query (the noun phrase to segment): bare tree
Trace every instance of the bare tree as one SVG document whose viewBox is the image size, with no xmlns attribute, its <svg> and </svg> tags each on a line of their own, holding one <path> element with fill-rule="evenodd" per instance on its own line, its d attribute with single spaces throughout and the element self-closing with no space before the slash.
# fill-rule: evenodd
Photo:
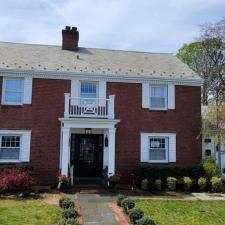
<svg viewBox="0 0 225 225">
<path fill-rule="evenodd" d="M 201 26 L 200 37 L 200 42 L 201 40 L 203 50 L 205 54 L 206 59 L 209 63 L 210 66 L 211 87 L 213 98 L 216 101 L 225 101 L 225 18 L 222 19 L 222 20 L 216 23 L 208 23 Z"/>
</svg>

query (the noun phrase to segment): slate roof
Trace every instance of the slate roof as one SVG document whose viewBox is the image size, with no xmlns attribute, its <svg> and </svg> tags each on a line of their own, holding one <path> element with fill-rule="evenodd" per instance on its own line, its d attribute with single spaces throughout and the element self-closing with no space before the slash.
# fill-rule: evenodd
<svg viewBox="0 0 225 225">
<path fill-rule="evenodd" d="M 108 74 L 120 75 L 121 74 L 128 76 L 139 76 L 169 78 L 198 80 L 201 78 L 186 65 L 176 58 L 173 54 L 167 53 L 154 53 L 130 51 L 87 48 L 80 47 L 78 51 L 62 50 L 61 46 L 13 43 L 5 42 L 0 42 L 0 69 L 36 70 L 72 72 L 83 72 L 99 74 L 105 73 L 105 77 Z"/>
</svg>

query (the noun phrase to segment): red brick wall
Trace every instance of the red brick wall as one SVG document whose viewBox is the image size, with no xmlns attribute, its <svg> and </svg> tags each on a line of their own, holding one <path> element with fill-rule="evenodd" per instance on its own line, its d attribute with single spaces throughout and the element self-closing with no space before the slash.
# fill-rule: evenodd
<svg viewBox="0 0 225 225">
<path fill-rule="evenodd" d="M 41 184 L 51 184 L 56 181 L 59 168 L 59 160 L 60 152 L 59 148 L 60 140 L 60 123 L 58 118 L 63 117 L 64 109 L 64 92 L 70 92 L 70 80 L 38 79 L 33 79 L 33 86 L 32 103 L 31 105 L 15 106 L 6 106 L 0 105 L 0 129 L 32 130 L 31 141 L 31 147 L 30 158 L 35 170 L 34 172 Z M 2 79 L 0 76 L 0 92 L 1 94 L 2 83 Z"/>
<path fill-rule="evenodd" d="M 115 94 L 115 113 L 116 119 L 120 119 L 122 121 L 117 125 L 116 138 L 116 169 L 127 175 L 131 173 L 134 167 L 140 160 L 140 132 L 171 132 L 177 134 L 177 163 L 185 164 L 192 163 L 198 163 L 201 159 L 201 140 L 196 138 L 200 134 L 201 124 L 201 104 L 200 99 L 201 91 L 201 87 L 181 86 L 176 86 L 175 90 L 176 100 L 176 110 L 160 111 L 151 111 L 148 109 L 142 109 L 142 84 L 122 83 L 115 83 L 107 83 L 107 94 Z"/>
<path fill-rule="evenodd" d="M 151 111 L 142 108 L 141 104 L 142 96 L 141 84 L 112 83 L 107 83 L 107 94 L 115 94 L 115 112 L 116 118 L 122 121 L 117 125 L 116 138 L 116 168 L 124 174 L 130 174 L 134 167 L 140 160 L 140 132 L 173 132 L 177 134 L 177 163 L 198 163 L 201 158 L 201 142 L 197 137 L 199 133 L 201 125 L 200 112 L 200 87 L 176 86 L 176 110 L 160 111 Z M 0 105 L 0 129 L 17 129 L 32 130 L 31 149 L 31 162 L 34 167 L 36 175 L 41 184 L 50 184 L 55 183 L 59 168 L 59 160 L 60 152 L 59 148 L 60 138 L 60 123 L 57 118 L 63 117 L 64 107 L 64 92 L 70 92 L 70 80 L 40 79 L 33 79 L 33 85 L 32 104 L 21 106 L 6 106 Z M 2 79 L 0 76 L 0 94 L 1 96 Z"/>
</svg>

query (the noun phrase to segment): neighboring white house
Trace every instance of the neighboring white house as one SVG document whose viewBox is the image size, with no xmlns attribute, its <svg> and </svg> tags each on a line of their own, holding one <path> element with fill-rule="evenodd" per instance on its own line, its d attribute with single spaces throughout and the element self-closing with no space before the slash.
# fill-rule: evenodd
<svg viewBox="0 0 225 225">
<path fill-rule="evenodd" d="M 203 151 L 202 154 L 203 158 L 210 156 L 215 157 L 216 160 L 219 165 L 219 162 L 218 151 L 215 145 L 215 138 L 212 136 L 208 138 L 203 138 L 202 147 Z M 221 172 L 223 172 L 223 168 L 225 171 L 225 146 L 223 143 L 220 147 L 221 151 Z"/>
</svg>

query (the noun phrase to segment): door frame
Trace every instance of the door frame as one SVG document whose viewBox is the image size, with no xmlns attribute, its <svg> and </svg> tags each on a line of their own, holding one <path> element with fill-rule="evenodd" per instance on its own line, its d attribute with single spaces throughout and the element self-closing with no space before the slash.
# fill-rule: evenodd
<svg viewBox="0 0 225 225">
<path fill-rule="evenodd" d="M 71 149 L 73 153 L 71 156 L 71 162 L 73 162 L 74 166 L 74 176 L 79 177 L 100 177 L 102 176 L 103 162 L 104 147 L 103 144 L 104 134 L 86 134 L 78 133 L 80 134 L 75 133 L 77 134 L 71 134 Z M 92 175 L 91 172 L 89 176 L 85 175 L 84 176 L 85 172 L 82 174 L 82 172 L 80 172 L 81 168 L 80 153 L 80 139 L 83 138 L 89 138 L 87 137 L 94 138 L 94 147 L 97 148 L 97 152 L 94 153 L 94 162 L 90 163 L 90 166 L 96 168 L 97 171 L 94 171 Z M 100 157 L 102 158 L 100 160 L 96 160 Z M 102 152 L 102 155 L 100 155 L 100 152 Z"/>
</svg>

